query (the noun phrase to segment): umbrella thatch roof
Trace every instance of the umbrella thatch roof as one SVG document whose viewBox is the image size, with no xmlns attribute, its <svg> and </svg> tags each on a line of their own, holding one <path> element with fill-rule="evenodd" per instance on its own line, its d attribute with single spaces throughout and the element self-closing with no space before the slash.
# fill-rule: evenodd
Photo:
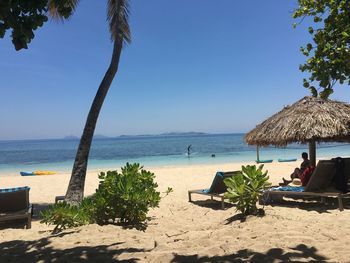
<svg viewBox="0 0 350 263">
<path fill-rule="evenodd" d="M 266 146 L 268 145 L 283 146 L 293 142 L 306 143 L 314 141 L 322 142 L 341 141 L 350 141 L 350 105 L 345 103 L 328 99 L 324 99 L 313 97 L 304 97 L 304 98 L 289 106 L 284 107 L 284 109 L 269 118 L 257 126 L 245 136 L 246 142 L 251 145 Z"/>
</svg>

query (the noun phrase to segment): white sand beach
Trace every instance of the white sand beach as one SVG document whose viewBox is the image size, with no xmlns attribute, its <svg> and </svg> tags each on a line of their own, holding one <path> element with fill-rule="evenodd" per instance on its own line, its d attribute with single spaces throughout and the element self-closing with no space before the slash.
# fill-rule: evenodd
<svg viewBox="0 0 350 263">
<path fill-rule="evenodd" d="M 329 262 L 350 263 L 350 0 L 326 1 L 299 0 L 293 1 L 212 1 L 208 0 L 194 1 L 80 1 L 76 0 L 0 1 L 0 259 L 0 263 L 151 262 L 158 263 L 181 262 Z M 226 188 L 217 173 L 241 170 L 243 165 L 255 165 L 254 160 L 265 160 L 264 170 L 268 170 L 269 181 L 273 187 L 293 176 L 284 189 L 267 189 L 265 175 L 248 168 L 244 179 L 235 173 L 228 190 L 230 199 L 240 199 L 236 203 L 242 213 L 228 200 L 223 208 L 223 197 L 217 194 L 218 200 L 202 193 L 223 193 Z M 123 225 L 119 222 L 138 222 L 145 219 L 144 209 L 159 202 L 150 173 L 137 173 L 138 166 L 127 165 L 120 178 L 106 176 L 106 184 L 99 184 L 98 174 L 125 166 L 126 162 L 144 164 L 144 169 L 154 173 L 161 199 L 158 207 L 148 210 L 146 222 L 136 225 Z M 67 195 L 67 201 L 85 201 L 75 207 L 63 202 L 42 214 L 56 200 L 64 201 L 71 175 L 71 168 L 74 176 Z M 216 191 L 197 191 L 189 202 L 189 190 L 209 189 L 215 177 Z M 84 197 L 93 195 L 100 185 L 99 192 L 93 198 L 82 200 L 82 178 L 86 175 Z M 91 224 L 80 226 L 89 222 L 110 223 L 106 225 Z M 320 159 L 333 159 L 327 162 L 316 165 Z M 28 197 L 33 208 L 32 224 Z M 25 219 L 29 229 L 25 229 L 21 221 Z M 306 188 L 291 188 L 293 183 Z M 258 211 L 253 203 L 259 198 Z M 56 225 L 40 223 L 43 219 Z M 64 226 L 78 226 L 60 231 Z M 23 189 L 3 189 L 28 186 Z"/>
<path fill-rule="evenodd" d="M 240 169 L 241 163 L 216 165 L 158 167 L 144 167 L 154 172 L 161 192 L 165 191 L 167 187 L 172 187 L 175 191 L 160 201 L 160 207 L 149 211 L 150 219 L 145 230 L 127 229 L 115 225 L 101 226 L 95 224 L 67 230 L 53 237 L 50 232 L 53 228 L 40 223 L 36 215 L 33 221 L 32 229 L 4 229 L 0 231 L 0 240 L 1 262 L 107 262 L 114 261 L 137 262 L 282 262 L 290 261 L 305 262 L 350 262 L 350 224 L 350 204 L 345 201 L 345 211 L 339 212 L 336 200 L 330 200 L 327 205 L 313 202 L 288 201 L 279 206 L 265 206 L 266 215 L 262 217 L 250 217 L 242 223 L 233 205 L 224 210 L 220 210 L 220 202 L 214 202 L 204 196 L 193 196 L 194 203 L 188 202 L 187 190 L 192 189 L 209 187 L 216 171 L 228 171 Z M 23 177 L 11 175 L 1 177 L 1 187 L 30 186 L 30 199 L 36 208 L 35 214 L 49 203 L 53 203 L 55 196 L 64 194 L 69 180 L 70 174 L 57 174 L 46 176 Z M 299 162 L 289 163 L 274 163 L 264 165 L 269 172 L 270 180 L 274 184 L 280 181 L 281 176 L 287 176 Z M 88 171 L 85 194 L 92 194 L 98 183 L 97 171 Z"/>
</svg>

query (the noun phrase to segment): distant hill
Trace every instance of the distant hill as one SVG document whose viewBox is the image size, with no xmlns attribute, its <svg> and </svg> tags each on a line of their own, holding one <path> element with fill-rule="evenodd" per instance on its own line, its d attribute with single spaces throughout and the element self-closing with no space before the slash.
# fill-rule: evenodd
<svg viewBox="0 0 350 263">
<path fill-rule="evenodd" d="M 143 135 L 123 135 L 117 136 L 121 138 L 134 137 L 149 137 L 160 136 L 158 135 L 145 134 Z"/>
<path fill-rule="evenodd" d="M 65 140 L 79 140 L 80 138 L 80 137 L 72 135 L 69 135 L 62 138 Z M 103 139 L 112 138 L 104 135 L 98 134 L 97 134 L 92 138 L 97 139 Z"/>
<path fill-rule="evenodd" d="M 62 138 L 65 140 L 79 140 L 79 137 L 73 135 L 69 135 Z"/>
<path fill-rule="evenodd" d="M 166 136 L 191 136 L 202 135 L 206 135 L 209 133 L 199 132 L 166 132 L 168 133 L 156 134 L 152 134 L 134 135 L 122 135 L 118 136 L 121 138 L 140 137 L 149 137 Z"/>
<path fill-rule="evenodd" d="M 96 139 L 106 139 L 111 138 L 111 137 L 100 134 L 96 134 L 96 136 L 95 134 L 93 138 Z"/>
<path fill-rule="evenodd" d="M 206 135 L 209 133 L 199 132 L 169 132 L 167 133 L 163 133 L 159 135 L 164 136 L 187 136 L 202 135 Z"/>
<path fill-rule="evenodd" d="M 199 132 L 166 132 L 168 133 L 156 134 L 151 134 L 131 135 L 122 135 L 115 137 L 111 137 L 100 134 L 98 134 L 94 135 L 93 139 L 99 139 L 118 138 L 123 138 L 142 137 L 147 137 L 166 136 L 191 136 L 202 135 L 206 135 L 209 133 Z M 65 140 L 78 140 L 81 138 L 80 137 L 72 135 L 68 135 L 63 138 Z"/>
</svg>

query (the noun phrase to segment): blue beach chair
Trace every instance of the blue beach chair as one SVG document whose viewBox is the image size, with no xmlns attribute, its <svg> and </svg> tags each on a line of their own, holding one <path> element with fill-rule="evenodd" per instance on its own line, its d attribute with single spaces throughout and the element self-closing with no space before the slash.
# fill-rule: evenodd
<svg viewBox="0 0 350 263">
<path fill-rule="evenodd" d="M 273 159 L 268 159 L 264 160 L 256 160 L 255 162 L 259 164 L 262 163 L 272 163 L 273 161 Z"/>
<path fill-rule="evenodd" d="M 278 159 L 278 162 L 294 162 L 298 159 L 294 158 L 287 158 L 285 159 L 282 158 Z"/>
<path fill-rule="evenodd" d="M 214 197 L 220 198 L 221 199 L 222 209 L 226 208 L 225 207 L 224 200 L 224 194 L 227 190 L 227 188 L 225 184 L 224 183 L 224 179 L 230 177 L 231 177 L 240 172 L 241 171 L 233 171 L 231 172 L 217 172 L 210 187 L 211 188 L 205 189 L 189 190 L 188 193 L 189 202 L 192 202 L 192 194 L 197 194 L 210 196 L 212 201 Z"/>
<path fill-rule="evenodd" d="M 32 212 L 32 206 L 29 202 L 29 192 L 30 188 L 26 186 L 24 187 L 10 188 L 4 189 L 0 189 L 0 223 L 5 222 L 10 223 L 22 219 L 26 220 L 26 227 L 27 229 L 31 228 Z"/>
</svg>

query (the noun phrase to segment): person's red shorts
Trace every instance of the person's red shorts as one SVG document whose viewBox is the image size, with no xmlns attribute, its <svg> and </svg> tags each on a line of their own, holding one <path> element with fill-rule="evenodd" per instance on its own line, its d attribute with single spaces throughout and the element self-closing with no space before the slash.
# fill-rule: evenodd
<svg viewBox="0 0 350 263">
<path fill-rule="evenodd" d="M 309 167 L 307 167 L 299 177 L 302 183 L 302 186 L 306 186 L 310 179 L 313 172 L 314 171 L 315 167 L 311 166 Z"/>
</svg>

